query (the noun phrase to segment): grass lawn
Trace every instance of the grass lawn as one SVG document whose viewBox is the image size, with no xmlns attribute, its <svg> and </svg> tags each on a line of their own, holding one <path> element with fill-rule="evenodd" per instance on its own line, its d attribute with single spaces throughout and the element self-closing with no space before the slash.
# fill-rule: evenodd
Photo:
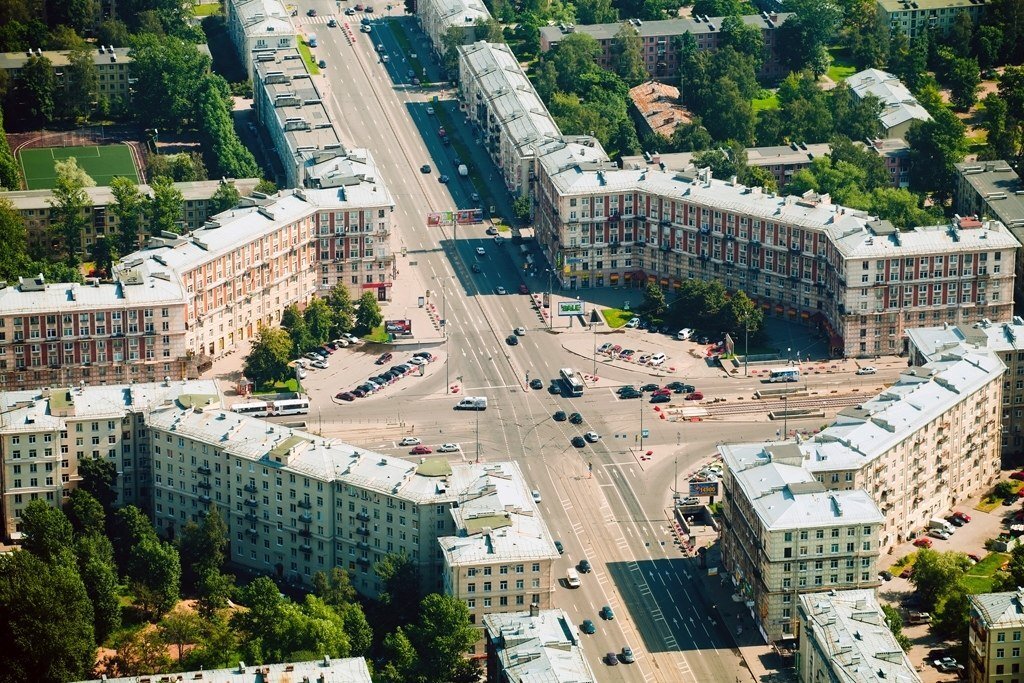
<svg viewBox="0 0 1024 683">
<path fill-rule="evenodd" d="M 602 309 L 601 313 L 609 327 L 613 329 L 620 328 L 626 324 L 631 318 L 635 316 L 634 312 L 621 309 L 612 308 Z"/>
<path fill-rule="evenodd" d="M 259 385 L 256 389 L 256 394 L 271 393 L 299 392 L 301 388 L 297 379 L 293 377 L 285 381 L 278 381 L 271 384 L 270 383 Z"/>
<path fill-rule="evenodd" d="M 991 592 L 994 582 L 994 575 L 1010 556 L 1002 553 L 990 553 L 974 566 L 970 568 L 962 580 L 964 586 L 970 594 Z"/>
<path fill-rule="evenodd" d="M 969 146 L 968 150 L 968 154 L 978 154 L 987 144 L 987 130 L 978 130 L 973 134 L 968 136 L 967 138 Z"/>
<path fill-rule="evenodd" d="M 389 343 L 389 337 L 385 329 L 383 323 L 381 325 L 375 328 L 368 334 L 361 337 L 368 342 L 383 343 Z"/>
<path fill-rule="evenodd" d="M 127 145 L 104 145 L 94 146 L 31 148 L 21 150 L 18 154 L 28 189 L 49 189 L 53 187 L 56 179 L 55 162 L 74 157 L 81 168 L 95 181 L 97 186 L 108 186 L 114 176 L 125 176 L 138 183 L 138 176 L 133 158 Z"/>
<path fill-rule="evenodd" d="M 849 58 L 847 54 L 847 50 L 842 48 L 831 48 L 830 52 L 832 59 L 832 63 L 827 72 L 828 77 L 832 80 L 837 83 L 844 80 L 858 71 L 857 67 Z"/>
<path fill-rule="evenodd" d="M 990 494 L 985 496 L 975 508 L 984 512 L 990 512 L 1001 506 L 1002 502 L 1002 498 L 994 497 L 990 491 Z M 1014 493 L 1018 492 L 1023 485 L 1024 487 L 1024 482 L 1013 480 L 1008 480 L 1013 486 Z"/>
<path fill-rule="evenodd" d="M 313 75 L 317 75 L 320 71 L 308 45 L 305 39 L 303 39 L 298 42 L 298 48 L 303 60 L 306 65 L 308 71 Z"/>
<path fill-rule="evenodd" d="M 775 109 L 779 109 L 779 101 L 777 95 L 774 91 L 763 91 L 763 93 L 767 93 L 766 96 L 759 98 L 752 99 L 752 108 L 754 113 L 764 110 Z"/>
<path fill-rule="evenodd" d="M 220 10 L 220 4 L 215 2 L 216 3 L 206 3 L 193 5 L 193 12 L 195 16 L 200 17 L 212 15 L 218 13 Z"/>
<path fill-rule="evenodd" d="M 982 576 L 967 574 L 962 577 L 961 582 L 964 587 L 969 594 L 979 594 L 992 592 L 994 582 L 994 578 L 990 576 Z"/>
</svg>

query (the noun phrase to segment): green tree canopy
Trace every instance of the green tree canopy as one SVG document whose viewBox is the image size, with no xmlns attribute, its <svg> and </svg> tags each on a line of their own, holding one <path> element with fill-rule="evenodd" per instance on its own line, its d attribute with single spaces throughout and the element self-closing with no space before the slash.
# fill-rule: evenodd
<svg viewBox="0 0 1024 683">
<path fill-rule="evenodd" d="M 27 274 L 28 259 L 27 254 L 27 230 L 22 215 L 7 198 L 0 198 L 0 278 L 8 282 L 15 282 L 19 276 Z"/>
<path fill-rule="evenodd" d="M 478 639 L 478 632 L 469 620 L 469 610 L 465 603 L 454 596 L 430 593 L 420 602 L 420 614 L 417 622 L 410 630 L 410 638 L 418 653 L 420 677 L 427 681 L 476 681 L 479 676 L 479 663 L 464 656 L 467 651 Z"/>
<path fill-rule="evenodd" d="M 68 64 L 63 68 L 65 88 L 60 102 L 62 114 L 69 119 L 85 118 L 90 115 L 97 103 L 99 92 L 98 72 L 90 46 L 84 45 L 71 51 L 68 56 Z"/>
<path fill-rule="evenodd" d="M 102 642 L 121 626 L 121 603 L 116 569 L 113 560 L 113 548 L 108 538 L 100 533 L 81 534 L 76 538 L 75 545 L 79 572 L 92 608 L 92 621 L 97 642 Z"/>
<path fill-rule="evenodd" d="M 911 165 L 910 174 L 910 188 L 920 192 L 932 192 L 941 200 L 951 195 L 955 176 L 955 164 L 963 160 L 967 152 L 966 128 L 964 124 L 953 112 L 946 108 L 941 108 L 933 112 L 933 120 L 913 123 L 907 136 L 907 141 L 911 149 L 910 154 Z"/>
<path fill-rule="evenodd" d="M 128 564 L 128 576 L 138 604 L 146 612 L 158 618 L 174 607 L 180 596 L 181 565 L 178 552 L 173 545 L 150 536 L 131 549 Z"/>
<path fill-rule="evenodd" d="M 630 88 L 645 81 L 648 77 L 644 61 L 642 43 L 637 29 L 631 23 L 623 23 L 613 39 L 611 46 L 613 70 Z"/>
<path fill-rule="evenodd" d="M 23 126 L 31 126 L 36 127 L 40 124 L 48 124 L 55 119 L 56 78 L 52 63 L 45 56 L 33 56 L 28 58 L 19 71 L 14 83 L 13 99 L 20 105 L 8 111 L 18 117 L 18 122 Z"/>
<path fill-rule="evenodd" d="M 111 210 L 118 219 L 117 249 L 119 253 L 128 254 L 138 248 L 142 225 L 147 200 L 143 197 L 134 180 L 119 176 L 112 179 L 110 187 L 115 200 Z"/>
<path fill-rule="evenodd" d="M 157 176 L 152 178 L 150 184 L 153 194 L 147 203 L 146 210 L 150 232 L 155 235 L 165 232 L 181 234 L 182 230 L 181 226 L 184 197 L 171 178 L 164 176 Z"/>
<path fill-rule="evenodd" d="M 64 160 L 55 162 L 55 183 L 52 192 L 52 198 L 48 200 L 53 210 L 51 228 L 57 241 L 65 245 L 70 262 L 74 262 L 74 258 L 81 248 L 81 235 L 88 223 L 88 219 L 84 213 L 89 201 L 84 188 L 95 186 L 93 179 L 78 165 L 75 156 Z"/>
<path fill-rule="evenodd" d="M 970 566 L 970 560 L 961 552 L 939 552 L 929 549 L 919 549 L 910 581 L 915 587 L 916 594 L 924 605 L 939 605 L 959 584 L 960 580 Z"/>
<path fill-rule="evenodd" d="M 261 325 L 258 332 L 256 341 L 252 345 L 250 353 L 245 360 L 244 371 L 247 378 L 258 385 L 285 379 L 291 374 L 289 364 L 293 351 L 293 344 L 286 331 Z"/>
<path fill-rule="evenodd" d="M 21 178 L 19 166 L 10 148 L 8 141 L 3 119 L 2 112 L 0 112 L 0 188 L 4 188 L 11 191 L 17 190 L 21 188 Z M 0 100 L 2 100 L 5 94 L 0 87 Z"/>
<path fill-rule="evenodd" d="M 81 478 L 79 488 L 89 493 L 100 503 L 107 515 L 111 515 L 118 495 L 115 488 L 117 476 L 116 466 L 111 461 L 99 458 L 84 458 L 79 461 L 79 474 Z"/>
<path fill-rule="evenodd" d="M 235 207 L 239 202 L 241 198 L 241 194 L 232 182 L 222 182 L 211 198 L 211 213 L 214 214 L 229 210 Z"/>
<path fill-rule="evenodd" d="M 355 318 L 356 322 L 356 327 L 365 333 L 368 333 L 383 323 L 383 317 L 380 306 L 376 298 L 375 292 L 367 290 L 363 293 L 359 300 Z"/>
<path fill-rule="evenodd" d="M 60 510 L 40 499 L 29 502 L 22 511 L 21 520 L 23 537 L 22 548 L 46 562 L 60 562 L 68 564 L 72 563 L 73 528 L 66 515 Z"/>
<path fill-rule="evenodd" d="M 281 325 L 287 332 L 296 356 L 320 344 L 315 343 L 304 317 L 295 304 L 289 304 L 282 312 Z"/>
<path fill-rule="evenodd" d="M 201 97 L 211 64 L 210 58 L 199 51 L 195 44 L 175 37 L 161 37 L 150 34 L 142 34 L 136 37 L 131 54 L 132 58 L 131 69 L 132 76 L 147 86 L 138 89 L 133 99 L 133 105 L 138 120 L 152 127 L 180 130 L 200 122 L 200 112 L 205 98 Z"/>
<path fill-rule="evenodd" d="M 313 343 L 318 346 L 330 341 L 332 329 L 334 328 L 334 320 L 333 311 L 325 299 L 314 296 L 309 303 L 303 313 L 303 318 L 310 337 Z"/>
<path fill-rule="evenodd" d="M 329 291 L 326 297 L 326 301 L 331 310 L 333 318 L 333 326 L 331 334 L 334 338 L 350 331 L 354 328 L 354 319 L 355 307 L 348 289 L 344 283 L 337 282 Z"/>
<path fill-rule="evenodd" d="M 188 522 L 182 529 L 177 541 L 177 545 L 182 568 L 182 579 L 185 586 L 190 589 L 195 588 L 199 579 L 211 570 L 219 572 L 225 560 L 225 550 L 228 540 L 228 528 L 220 513 L 218 506 L 211 505 L 199 524 Z"/>
<path fill-rule="evenodd" d="M 64 511 L 76 535 L 91 534 L 104 534 L 106 530 L 105 525 L 106 514 L 101 504 L 93 495 L 83 488 L 79 487 L 72 491 L 65 504 Z"/>
</svg>

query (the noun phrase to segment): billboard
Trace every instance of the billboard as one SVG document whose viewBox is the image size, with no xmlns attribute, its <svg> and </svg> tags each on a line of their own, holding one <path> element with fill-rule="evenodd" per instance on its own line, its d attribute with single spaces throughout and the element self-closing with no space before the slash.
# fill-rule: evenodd
<svg viewBox="0 0 1024 683">
<path fill-rule="evenodd" d="M 385 321 L 385 330 L 391 334 L 412 335 L 412 331 L 411 320 L 407 319 L 400 319 L 396 320 L 389 320 Z"/>
<path fill-rule="evenodd" d="M 562 301 L 558 303 L 558 316 L 568 316 L 583 315 L 583 302 L 579 301 Z"/>
<path fill-rule="evenodd" d="M 689 482 L 689 495 L 694 497 L 705 496 L 718 496 L 718 482 L 713 482 L 707 481 L 705 482 Z"/>
<path fill-rule="evenodd" d="M 470 209 L 460 210 L 456 212 L 456 221 L 460 224 L 471 224 L 483 222 L 483 214 L 481 209 L 476 208 L 474 209 Z"/>
</svg>

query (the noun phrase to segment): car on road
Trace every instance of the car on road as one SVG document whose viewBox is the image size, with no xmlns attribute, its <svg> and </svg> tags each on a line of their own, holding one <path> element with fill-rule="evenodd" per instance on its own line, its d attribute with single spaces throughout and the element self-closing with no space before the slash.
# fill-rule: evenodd
<svg viewBox="0 0 1024 683">
<path fill-rule="evenodd" d="M 579 435 L 572 437 L 571 441 L 571 445 L 577 448 L 581 448 L 585 447 L 586 443 L 585 439 Z"/>
<path fill-rule="evenodd" d="M 429 115 L 434 115 L 435 111 L 433 107 L 429 106 L 426 109 L 426 113 Z"/>
<path fill-rule="evenodd" d="M 666 403 L 671 402 L 671 395 L 667 394 L 653 394 L 650 399 L 649 402 L 653 404 Z"/>
<path fill-rule="evenodd" d="M 883 571 L 879 573 L 879 578 L 884 581 L 890 581 L 894 576 L 888 571 Z"/>
<path fill-rule="evenodd" d="M 559 554 L 563 554 L 564 552 L 564 547 L 561 541 L 559 540 L 555 540 L 554 543 L 555 547 Z"/>
<path fill-rule="evenodd" d="M 539 490 L 534 489 L 536 490 L 532 490 L 531 494 L 533 499 L 535 503 L 537 503 L 541 502 L 541 495 L 539 491 Z"/>
<path fill-rule="evenodd" d="M 360 24 L 364 26 L 368 26 L 370 24 L 370 20 L 368 17 L 364 17 L 360 19 Z"/>
<path fill-rule="evenodd" d="M 526 334 L 526 329 L 521 326 L 514 328 L 513 333 L 518 336 L 522 336 Z"/>
<path fill-rule="evenodd" d="M 337 399 L 350 402 L 354 400 L 356 397 L 353 393 L 349 392 L 341 392 L 336 395 Z"/>
<path fill-rule="evenodd" d="M 932 539 L 925 537 L 920 537 L 914 540 L 913 545 L 917 547 L 930 548 L 933 544 Z"/>
<path fill-rule="evenodd" d="M 478 246 L 475 250 L 476 255 L 482 257 L 486 256 L 486 251 L 482 246 Z"/>
<path fill-rule="evenodd" d="M 581 630 L 586 634 L 592 635 L 592 634 L 596 633 L 596 626 L 592 620 L 587 619 L 582 622 L 581 626 Z"/>
<path fill-rule="evenodd" d="M 536 378 L 530 381 L 529 385 L 531 389 L 538 390 L 543 388 L 543 381 Z"/>
<path fill-rule="evenodd" d="M 472 193 L 471 194 L 471 201 L 475 203 L 479 202 L 480 198 L 478 193 L 474 192 Z"/>
<path fill-rule="evenodd" d="M 375 11 L 374 10 L 373 6 L 369 5 L 365 7 L 364 12 L 368 13 L 372 13 Z"/>
<path fill-rule="evenodd" d="M 326 360 L 314 360 L 309 364 L 313 367 L 321 369 L 328 369 L 329 365 Z"/>
<path fill-rule="evenodd" d="M 411 446 L 420 445 L 422 442 L 420 438 L 414 437 L 404 437 L 399 443 L 400 446 Z"/>
<path fill-rule="evenodd" d="M 413 86 L 418 86 L 422 83 L 418 77 L 414 77 L 411 82 Z M 441 139 L 443 140 L 443 144 L 447 145 L 451 143 L 449 143 L 449 138 L 445 137 Z M 444 176 L 446 179 L 444 182 L 447 182 L 447 177 L 448 176 Z"/>
<path fill-rule="evenodd" d="M 609 652 L 604 656 L 603 660 L 607 665 L 612 666 L 618 665 L 619 661 L 616 653 L 614 652 Z"/>
<path fill-rule="evenodd" d="M 471 269 L 473 273 L 478 273 L 478 274 L 482 272 L 481 266 L 479 264 L 476 263 L 472 264 Z"/>
<path fill-rule="evenodd" d="M 497 286 L 495 290 L 498 295 L 505 295 L 507 294 L 507 290 L 502 286 Z"/>
<path fill-rule="evenodd" d="M 859 375 L 872 375 L 877 373 L 877 368 L 870 366 L 862 366 L 857 369 L 856 374 Z"/>
<path fill-rule="evenodd" d="M 327 25 L 328 27 L 332 27 L 332 28 L 337 26 L 337 22 L 335 18 L 334 19 L 333 17 L 328 20 Z"/>
<path fill-rule="evenodd" d="M 628 328 L 634 329 L 638 327 L 640 323 L 640 319 L 636 317 L 632 317 L 624 326 Z"/>
<path fill-rule="evenodd" d="M 581 414 L 577 412 L 573 412 L 569 417 L 569 423 L 576 425 L 583 423 L 583 418 Z"/>
<path fill-rule="evenodd" d="M 520 284 L 518 289 L 520 294 L 528 295 L 530 292 L 529 287 L 525 284 Z"/>
<path fill-rule="evenodd" d="M 449 181 L 449 177 L 446 175 L 443 175 L 439 176 L 438 181 L 442 184 L 447 184 Z M 418 79 L 414 79 L 415 82 Z"/>
<path fill-rule="evenodd" d="M 558 411 L 553 414 L 553 420 L 560 422 L 566 420 L 568 415 L 563 411 Z"/>
<path fill-rule="evenodd" d="M 505 339 L 506 343 L 510 346 L 515 346 L 519 344 L 518 338 L 514 335 L 510 335 Z"/>
<path fill-rule="evenodd" d="M 355 15 L 356 11 L 352 8 L 347 8 L 344 12 L 345 15 L 350 16 Z"/>
<path fill-rule="evenodd" d="M 578 567 L 579 571 L 585 574 L 590 573 L 592 569 L 590 564 L 588 560 L 584 558 L 578 563 Z"/>
<path fill-rule="evenodd" d="M 961 520 L 964 522 L 969 523 L 971 519 L 970 515 L 959 511 L 955 511 L 952 516 Z"/>
<path fill-rule="evenodd" d="M 689 394 L 684 399 L 690 401 L 697 400 L 703 400 L 704 396 L 702 392 L 698 391 L 694 391 Z"/>
<path fill-rule="evenodd" d="M 664 387 L 659 389 L 652 392 L 652 396 L 659 396 L 663 395 L 668 396 L 672 394 L 672 390 L 668 387 Z"/>
<path fill-rule="evenodd" d="M 424 455 L 432 453 L 434 451 L 428 446 L 422 445 L 418 445 L 411 449 L 410 454 L 415 455 Z"/>
<path fill-rule="evenodd" d="M 312 9 L 307 10 L 307 16 L 312 17 L 316 17 L 317 15 L 317 11 L 318 10 L 310 8 Z"/>
<path fill-rule="evenodd" d="M 633 388 L 626 388 L 628 389 L 619 392 L 619 399 L 634 399 L 642 397 L 642 393 Z"/>
<path fill-rule="evenodd" d="M 612 609 L 609 605 L 604 605 L 599 612 L 600 617 L 605 620 L 614 620 L 614 613 Z"/>
<path fill-rule="evenodd" d="M 627 664 L 634 663 L 635 659 L 633 652 L 629 646 L 624 646 L 621 651 L 620 656 L 623 662 Z"/>
<path fill-rule="evenodd" d="M 671 389 L 674 393 L 678 394 L 685 393 L 690 393 L 696 390 L 693 385 L 686 384 L 678 381 L 674 381 L 666 385 L 666 388 Z"/>
<path fill-rule="evenodd" d="M 641 386 L 640 391 L 643 392 L 654 392 L 660 389 L 660 385 L 652 383 L 648 383 Z"/>
<path fill-rule="evenodd" d="M 379 356 L 375 363 L 377 365 L 382 365 L 390 361 L 393 357 L 390 352 L 386 352 Z"/>
<path fill-rule="evenodd" d="M 600 440 L 600 436 L 596 432 L 592 431 L 589 431 L 584 434 L 584 438 L 591 443 L 595 443 Z"/>
<path fill-rule="evenodd" d="M 420 169 L 421 173 L 426 174 L 427 174 L 431 173 L 431 169 L 430 165 L 426 164 L 425 164 L 420 167 Z"/>
</svg>

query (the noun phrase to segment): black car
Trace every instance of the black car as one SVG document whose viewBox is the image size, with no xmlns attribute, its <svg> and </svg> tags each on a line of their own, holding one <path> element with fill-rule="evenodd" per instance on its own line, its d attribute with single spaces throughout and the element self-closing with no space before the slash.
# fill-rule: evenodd
<svg viewBox="0 0 1024 683">
<path fill-rule="evenodd" d="M 433 356 L 430 352 L 424 351 L 420 351 L 413 354 L 414 357 L 422 358 L 428 361 L 428 362 L 433 360 Z"/>
<path fill-rule="evenodd" d="M 381 355 L 374 363 L 378 365 L 382 365 L 392 359 L 392 353 L 386 352 Z"/>
<path fill-rule="evenodd" d="M 619 387 L 616 391 L 616 394 L 620 394 L 625 393 L 632 391 L 636 391 L 635 387 L 628 385 Z"/>
<path fill-rule="evenodd" d="M 506 343 L 510 346 L 514 346 L 518 345 L 519 341 L 517 336 L 513 335 L 509 335 L 506 339 Z"/>
<path fill-rule="evenodd" d="M 352 391 L 351 394 L 357 398 L 361 398 L 366 396 L 368 392 L 360 386 Z"/>
<path fill-rule="evenodd" d="M 548 390 L 549 394 L 554 395 L 561 394 L 562 391 L 560 386 L 557 382 L 553 382 L 549 385 Z"/>
<path fill-rule="evenodd" d="M 553 414 L 553 419 L 559 422 L 564 421 L 568 418 L 564 411 L 558 411 Z"/>
<path fill-rule="evenodd" d="M 619 399 L 634 399 L 642 397 L 642 393 L 634 389 L 630 389 L 629 391 L 624 391 L 619 393 Z"/>
<path fill-rule="evenodd" d="M 578 568 L 581 573 L 590 573 L 592 568 L 591 565 L 587 559 L 581 559 L 578 565 Z"/>
<path fill-rule="evenodd" d="M 309 9 L 308 11 L 307 9 L 307 16 L 312 17 L 316 17 L 317 15 L 317 10 L 313 9 Z"/>
<path fill-rule="evenodd" d="M 365 17 L 360 20 L 361 25 L 369 25 L 370 23 L 370 19 Z"/>
<path fill-rule="evenodd" d="M 893 576 L 890 572 L 886 571 L 882 571 L 879 576 L 883 579 L 881 580 L 887 581 L 892 580 Z"/>
<path fill-rule="evenodd" d="M 649 325 L 648 321 L 642 319 L 638 325 L 638 329 L 643 330 L 644 330 L 648 329 Z"/>
<path fill-rule="evenodd" d="M 421 173 L 428 174 L 431 172 L 431 168 L 429 164 L 425 164 L 420 167 L 420 169 Z"/>
<path fill-rule="evenodd" d="M 649 402 L 653 404 L 658 403 L 666 403 L 671 401 L 671 397 L 666 394 L 659 394 L 651 397 Z"/>
<path fill-rule="evenodd" d="M 542 380 L 536 378 L 530 381 L 530 385 L 531 389 L 538 390 L 543 388 L 543 384 Z"/>
<path fill-rule="evenodd" d="M 574 436 L 571 440 L 571 445 L 577 448 L 582 448 L 586 446 L 586 442 L 584 438 L 580 436 Z"/>
<path fill-rule="evenodd" d="M 564 548 L 562 542 L 559 540 L 555 540 L 554 543 L 556 550 L 560 553 L 558 554 L 563 554 L 564 552 Z"/>
<path fill-rule="evenodd" d="M 641 392 L 651 392 L 656 391 L 660 388 L 659 384 L 650 383 L 643 385 L 640 389 Z"/>
<path fill-rule="evenodd" d="M 474 263 L 471 267 L 472 272 L 475 273 L 481 273 L 482 269 L 480 265 L 476 263 Z"/>
<path fill-rule="evenodd" d="M 447 184 L 449 181 L 449 177 L 446 175 L 443 175 L 439 176 L 438 181 L 442 184 Z M 415 82 L 418 79 L 414 79 Z"/>
<path fill-rule="evenodd" d="M 608 665 L 613 666 L 618 665 L 619 661 L 616 653 L 614 652 L 609 652 L 604 656 L 603 661 Z"/>
<path fill-rule="evenodd" d="M 582 415 L 577 412 L 573 412 L 569 417 L 569 423 L 576 425 L 581 424 L 583 421 Z"/>
</svg>

